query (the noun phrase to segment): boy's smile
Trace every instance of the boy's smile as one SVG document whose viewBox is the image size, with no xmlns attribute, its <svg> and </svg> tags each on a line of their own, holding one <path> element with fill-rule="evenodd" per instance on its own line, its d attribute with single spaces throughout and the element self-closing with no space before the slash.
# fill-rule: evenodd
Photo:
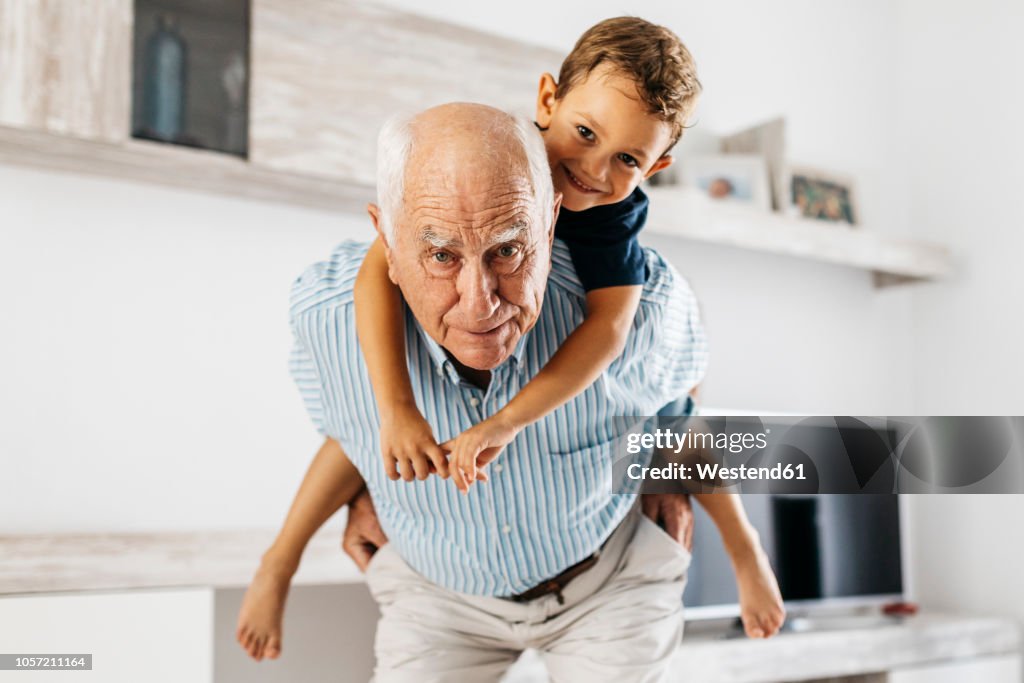
<svg viewBox="0 0 1024 683">
<path fill-rule="evenodd" d="M 609 66 L 599 65 L 586 79 L 570 88 L 561 100 L 555 98 L 556 83 L 548 73 L 542 77 L 538 99 L 537 120 L 544 136 L 555 189 L 563 194 L 563 207 L 575 211 L 618 202 L 628 197 L 641 181 L 672 163 L 673 158 L 665 153 L 672 141 L 670 124 L 650 112 L 638 95 L 635 83 Z"/>
<path fill-rule="evenodd" d="M 570 183 L 579 191 L 586 194 L 601 194 L 605 192 L 600 189 L 590 186 L 581 181 L 569 168 L 565 163 L 561 163 L 561 167 Z"/>
</svg>

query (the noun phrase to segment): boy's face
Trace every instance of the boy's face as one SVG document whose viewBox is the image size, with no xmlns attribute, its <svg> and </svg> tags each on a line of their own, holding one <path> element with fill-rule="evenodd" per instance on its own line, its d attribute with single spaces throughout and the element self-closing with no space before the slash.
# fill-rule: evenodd
<svg viewBox="0 0 1024 683">
<path fill-rule="evenodd" d="M 555 98 L 556 83 L 549 73 L 541 78 L 536 117 L 538 124 L 542 127 L 555 189 L 563 195 L 562 207 L 575 211 L 618 202 L 628 197 L 641 181 L 670 165 L 674 159 L 665 153 L 671 142 L 671 126 L 650 112 L 639 97 L 634 81 L 600 64 L 584 81 L 571 88 L 561 100 Z"/>
</svg>

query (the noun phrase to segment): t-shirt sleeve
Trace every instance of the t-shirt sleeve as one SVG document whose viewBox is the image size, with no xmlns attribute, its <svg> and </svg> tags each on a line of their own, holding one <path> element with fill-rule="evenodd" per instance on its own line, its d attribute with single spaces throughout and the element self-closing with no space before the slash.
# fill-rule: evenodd
<svg viewBox="0 0 1024 683">
<path fill-rule="evenodd" d="M 563 209 L 556 224 L 556 236 L 566 243 L 578 278 L 585 291 L 609 287 L 645 284 L 648 275 L 645 252 L 636 238 L 646 223 L 649 201 L 639 187 L 629 197 L 618 203 L 600 206 L 577 212 Z"/>
<path fill-rule="evenodd" d="M 618 242 L 607 244 L 596 244 L 574 239 L 565 239 L 578 277 L 585 291 L 617 286 L 642 285 L 646 279 L 646 266 L 642 248 L 634 235 Z"/>
</svg>

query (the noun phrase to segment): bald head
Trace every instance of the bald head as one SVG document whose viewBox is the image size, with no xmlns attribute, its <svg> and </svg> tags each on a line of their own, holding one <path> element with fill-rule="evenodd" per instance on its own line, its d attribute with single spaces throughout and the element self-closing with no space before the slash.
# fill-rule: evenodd
<svg viewBox="0 0 1024 683">
<path fill-rule="evenodd" d="M 558 201 L 555 196 L 543 141 L 531 122 L 487 106 L 461 103 L 437 106 L 409 119 L 394 119 L 382 129 L 378 154 L 378 204 L 369 211 L 383 240 L 391 280 L 400 287 L 408 307 L 426 332 L 468 371 L 488 371 L 506 360 L 523 334 L 536 322 L 547 281 Z"/>
<path fill-rule="evenodd" d="M 394 226 L 402 208 L 403 191 L 408 184 L 430 176 L 447 184 L 455 194 L 464 191 L 471 185 L 481 185 L 483 180 L 498 176 L 521 179 L 529 183 L 539 215 L 550 216 L 555 198 L 543 139 L 529 121 L 486 105 L 471 103 L 449 103 L 432 108 L 410 117 L 395 117 L 384 124 L 379 135 L 377 161 L 377 191 L 383 231 L 388 242 L 394 245 Z"/>
</svg>

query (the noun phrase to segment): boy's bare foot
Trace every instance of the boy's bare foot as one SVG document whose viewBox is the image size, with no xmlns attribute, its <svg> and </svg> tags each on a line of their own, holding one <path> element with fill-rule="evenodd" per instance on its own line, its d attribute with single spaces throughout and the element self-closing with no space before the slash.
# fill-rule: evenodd
<svg viewBox="0 0 1024 683">
<path fill-rule="evenodd" d="M 265 560 L 261 564 L 245 594 L 240 611 L 236 633 L 236 639 L 254 660 L 261 661 L 264 657 L 275 659 L 280 656 L 282 648 L 282 621 L 285 604 L 293 571 Z"/>
<path fill-rule="evenodd" d="M 775 635 L 785 620 L 785 611 L 780 590 L 766 554 L 759 546 L 751 553 L 746 554 L 735 562 L 741 611 L 741 618 L 747 636 L 751 638 L 765 638 Z"/>
</svg>

